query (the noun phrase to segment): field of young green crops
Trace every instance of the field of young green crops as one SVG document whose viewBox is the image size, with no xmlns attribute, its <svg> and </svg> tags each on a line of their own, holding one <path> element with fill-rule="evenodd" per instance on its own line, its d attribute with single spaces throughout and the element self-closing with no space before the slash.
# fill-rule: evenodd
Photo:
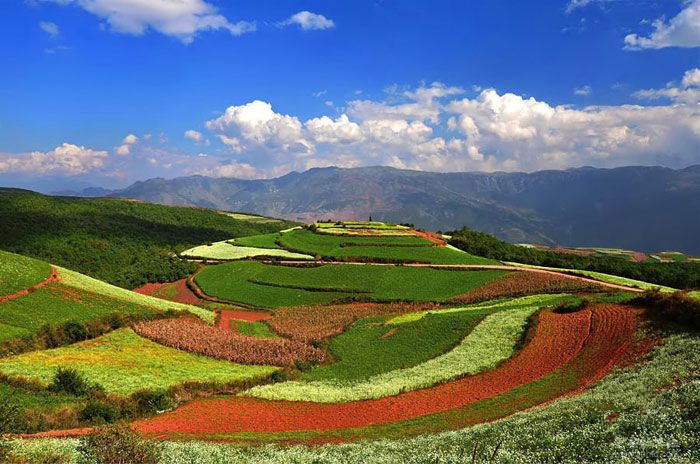
<svg viewBox="0 0 700 464">
<path fill-rule="evenodd" d="M 501 302 L 446 310 L 453 314 L 473 311 L 494 313 L 487 316 L 453 349 L 443 354 L 411 367 L 395 369 L 364 378 L 341 374 L 337 379 L 327 377 L 323 380 L 293 381 L 255 387 L 243 393 L 243 395 L 275 400 L 327 402 L 327 403 L 356 401 L 394 395 L 403 392 L 427 387 L 459 377 L 491 369 L 511 357 L 526 326 L 528 318 L 540 308 L 557 304 L 573 298 L 567 295 L 538 295 Z M 442 310 L 431 314 L 425 313 L 415 316 L 411 314 L 388 321 L 385 329 L 412 323 L 427 317 L 441 317 Z M 313 370 L 309 377 L 314 377 Z"/>
<path fill-rule="evenodd" d="M 272 233 L 270 234 L 264 234 L 238 238 L 233 240 L 233 243 L 238 246 L 245 247 L 272 249 L 282 249 L 276 242 L 280 237 L 280 233 Z"/>
<path fill-rule="evenodd" d="M 243 365 L 193 354 L 160 345 L 137 335 L 129 328 L 114 331 L 95 339 L 60 348 L 28 353 L 0 359 L 0 372 L 12 376 L 19 376 L 37 379 L 48 384 L 59 367 L 69 366 L 77 370 L 90 382 L 95 382 L 104 387 L 105 391 L 127 395 L 141 389 L 163 389 L 189 381 L 212 382 L 229 382 L 252 378 L 264 377 L 275 371 L 276 367 Z"/>
<path fill-rule="evenodd" d="M 27 335 L 37 332 L 45 324 L 57 325 L 71 321 L 84 322 L 114 313 L 129 314 L 147 314 L 155 312 L 152 308 L 100 295 L 80 289 L 67 288 L 59 283 L 52 283 L 27 295 L 1 303 L 0 318 L 0 341 Z"/>
<path fill-rule="evenodd" d="M 309 304 L 321 304 L 352 297 L 370 300 L 441 301 L 468 291 L 504 275 L 503 271 L 494 270 L 478 271 L 459 271 L 397 266 L 377 266 L 346 264 L 330 264 L 312 267 L 296 267 L 264 264 L 254 261 L 239 261 L 207 267 L 196 276 L 195 281 L 207 294 L 226 300 L 265 307 L 276 307 Z"/>
<path fill-rule="evenodd" d="M 49 264 L 42 261 L 8 252 L 0 251 L 0 297 L 19 291 L 32 286 L 46 279 L 50 276 L 51 268 Z"/>
<path fill-rule="evenodd" d="M 206 322 L 212 324 L 215 318 L 215 313 L 197 306 L 179 303 L 149 296 L 123 289 L 68 269 L 57 267 L 63 285 L 77 289 L 84 290 L 122 302 L 143 306 L 163 311 L 172 310 L 190 312 Z"/>
<path fill-rule="evenodd" d="M 234 245 L 228 241 L 221 241 L 191 248 L 182 252 L 181 256 L 192 258 L 223 260 L 237 260 L 261 256 L 277 257 L 295 260 L 308 260 L 314 258 L 308 255 L 290 252 L 279 248 L 258 248 Z"/>
<path fill-rule="evenodd" d="M 453 248 L 435 246 L 431 241 L 415 236 L 381 237 L 349 237 L 319 234 L 305 229 L 300 229 L 281 234 L 280 243 L 284 248 L 295 252 L 347 261 L 360 260 L 373 260 L 403 262 L 421 262 L 439 264 L 498 264 L 493 260 L 477 257 Z"/>
</svg>

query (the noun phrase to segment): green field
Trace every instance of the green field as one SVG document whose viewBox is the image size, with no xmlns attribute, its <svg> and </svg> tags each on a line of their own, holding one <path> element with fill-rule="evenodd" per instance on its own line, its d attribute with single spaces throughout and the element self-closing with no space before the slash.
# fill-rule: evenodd
<svg viewBox="0 0 700 464">
<path fill-rule="evenodd" d="M 273 233 L 269 234 L 255 235 L 251 236 L 238 238 L 233 241 L 235 245 L 246 247 L 260 248 L 271 249 L 281 249 L 281 248 L 276 241 L 282 236 L 278 233 Z"/>
<path fill-rule="evenodd" d="M 84 322 L 114 313 L 133 314 L 146 314 L 153 313 L 154 309 L 145 306 L 110 298 L 84 290 L 72 289 L 58 283 L 52 283 L 36 291 L 24 296 L 0 303 L 0 341 L 27 335 L 37 332 L 43 325 L 48 324 L 56 325 L 71 321 Z"/>
<path fill-rule="evenodd" d="M 239 261 L 207 267 L 196 276 L 195 281 L 207 294 L 226 300 L 265 307 L 276 307 L 309 304 L 322 304 L 337 300 L 353 297 L 369 300 L 442 301 L 480 286 L 503 275 L 503 271 L 494 270 L 478 271 L 458 271 L 411 267 L 344 264 L 330 264 L 312 267 L 296 267 L 264 264 L 253 261 Z"/>
<path fill-rule="evenodd" d="M 528 318 L 541 307 L 554 305 L 573 298 L 567 295 L 537 295 L 506 301 L 445 310 L 453 313 L 477 311 L 494 313 L 487 316 L 452 350 L 414 366 L 392 370 L 359 380 L 330 379 L 306 381 L 292 381 L 255 387 L 243 393 L 243 395 L 275 400 L 327 402 L 348 402 L 394 395 L 407 391 L 414 390 L 493 368 L 513 355 L 521 335 L 526 327 Z M 395 317 L 394 323 L 398 326 L 433 316 L 427 312 L 415 317 Z M 441 311 L 435 311 L 433 315 L 440 317 Z"/>
<path fill-rule="evenodd" d="M 30 287 L 44 280 L 50 276 L 51 268 L 48 263 L 27 257 L 11 253 L 0 251 L 0 296 L 11 294 L 23 289 Z"/>
<path fill-rule="evenodd" d="M 276 257 L 294 260 L 310 260 L 314 258 L 308 255 L 290 252 L 279 248 L 258 248 L 234 245 L 226 241 L 221 241 L 210 244 L 197 246 L 181 252 L 181 256 L 192 258 L 199 258 L 221 260 L 236 260 L 250 258 L 260 256 Z"/>
<path fill-rule="evenodd" d="M 431 242 L 423 238 L 415 236 L 381 237 L 349 237 L 318 234 L 306 229 L 301 229 L 282 234 L 280 241 L 281 245 L 288 250 L 306 254 L 347 261 L 360 260 L 374 260 L 396 262 L 421 262 L 439 264 L 498 264 L 496 261 L 471 255 L 456 249 L 436 246 Z"/>
<path fill-rule="evenodd" d="M 117 330 L 97 338 L 66 347 L 18 355 L 0 360 L 0 371 L 8 375 L 35 378 L 47 384 L 51 381 L 58 368 L 68 366 L 75 369 L 91 382 L 95 382 L 104 387 L 105 391 L 127 395 L 141 389 L 163 389 L 190 381 L 213 382 L 228 382 L 267 376 L 278 368 L 265 366 L 247 366 L 188 353 L 160 345 L 137 335 L 129 328 Z"/>
<path fill-rule="evenodd" d="M 471 311 L 452 312 L 444 314 L 437 312 L 420 319 L 402 324 L 387 323 L 391 316 L 366 318 L 356 323 L 344 333 L 332 339 L 329 349 L 337 362 L 319 367 L 302 376 L 303 381 L 324 380 L 340 380 L 345 381 L 363 379 L 389 371 L 413 366 L 444 353 L 453 347 L 491 311 L 478 309 Z"/>
</svg>

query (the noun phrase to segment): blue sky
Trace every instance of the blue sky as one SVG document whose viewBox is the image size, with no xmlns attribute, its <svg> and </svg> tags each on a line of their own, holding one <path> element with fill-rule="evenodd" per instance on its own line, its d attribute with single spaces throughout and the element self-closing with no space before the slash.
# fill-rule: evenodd
<svg viewBox="0 0 700 464">
<path fill-rule="evenodd" d="M 0 5 L 0 50 L 4 71 L 0 75 L 0 184 L 50 190 L 93 185 L 117 187 L 148 177 L 198 174 L 240 177 L 269 177 L 317 166 L 389 165 L 403 168 L 442 171 L 555 169 L 589 165 L 607 167 L 632 164 L 658 164 L 676 168 L 700 162 L 700 47 L 700 0 L 434 1 L 343 1 L 89 0 L 4 0 Z"/>
</svg>

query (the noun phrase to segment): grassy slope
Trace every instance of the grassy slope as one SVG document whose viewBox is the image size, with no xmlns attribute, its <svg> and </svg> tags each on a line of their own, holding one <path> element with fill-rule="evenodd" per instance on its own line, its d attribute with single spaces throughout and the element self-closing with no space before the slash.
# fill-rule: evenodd
<svg viewBox="0 0 700 464">
<path fill-rule="evenodd" d="M 456 271 L 394 266 L 383 266 L 336 264 L 308 268 L 268 265 L 252 261 L 242 261 L 207 267 L 197 275 L 196 281 L 206 293 L 223 299 L 261 306 L 276 307 L 303 304 L 326 303 L 337 299 L 351 296 L 382 300 L 410 300 L 425 301 L 444 300 L 475 288 L 503 275 L 503 271 Z"/>
<path fill-rule="evenodd" d="M 49 277 L 51 270 L 50 265 L 45 262 L 16 254 L 0 251 L 0 296 L 11 294 L 34 285 Z"/>
<path fill-rule="evenodd" d="M 126 288 L 134 288 L 148 281 L 170 281 L 183 277 L 193 270 L 193 264 L 173 259 L 172 254 L 198 244 L 228 239 L 235 237 L 272 232 L 290 226 L 290 222 L 259 223 L 237 220 L 217 212 L 197 208 L 164 206 L 118 199 L 93 199 L 52 197 L 20 190 L 0 189 L 0 248 L 52 262 Z"/>
<path fill-rule="evenodd" d="M 468 311 L 472 308 L 487 308 L 493 311 L 501 310 L 488 316 L 459 344 L 452 350 L 444 354 L 412 367 L 394 370 L 355 382 L 329 380 L 305 382 L 295 381 L 256 387 L 243 393 L 244 395 L 276 400 L 328 402 L 346 402 L 395 395 L 401 392 L 423 388 L 469 374 L 474 374 L 495 367 L 514 353 L 519 336 L 523 331 L 530 316 L 540 307 L 553 305 L 572 297 L 564 295 L 538 295 L 485 305 L 476 305 L 462 310 Z"/>
<path fill-rule="evenodd" d="M 440 264 L 495 264 L 496 261 L 471 255 L 465 252 L 445 247 L 433 247 L 428 240 L 416 236 L 398 237 L 348 237 L 317 234 L 306 229 L 292 231 L 282 235 L 280 242 L 284 247 L 292 251 L 342 260 L 351 261 L 355 259 L 376 259 L 388 261 L 413 261 Z M 384 247 L 378 245 L 389 245 Z"/>
<path fill-rule="evenodd" d="M 107 392 L 126 394 L 145 388 L 162 389 L 188 381 L 211 381 L 226 382 L 267 375 L 273 372 L 277 368 L 265 366 L 247 366 L 188 353 L 160 345 L 138 336 L 130 329 L 121 329 L 95 339 L 56 349 L 27 353 L 0 360 L 0 371 L 10 375 L 37 378 L 46 383 L 50 382 L 58 367 L 69 366 L 81 372 L 89 381 L 98 383 L 104 387 Z"/>
</svg>

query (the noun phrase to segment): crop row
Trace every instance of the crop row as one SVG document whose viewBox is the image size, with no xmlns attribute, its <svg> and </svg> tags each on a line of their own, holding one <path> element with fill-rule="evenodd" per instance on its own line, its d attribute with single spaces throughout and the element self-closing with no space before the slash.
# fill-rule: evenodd
<svg viewBox="0 0 700 464">
<path fill-rule="evenodd" d="M 297 362 L 321 361 L 325 358 L 323 351 L 298 341 L 281 338 L 262 338 L 240 334 L 226 329 L 208 326 L 194 319 L 180 318 L 155 321 L 138 324 L 134 327 L 136 333 L 166 346 L 219 359 L 245 364 L 272 365 L 284 366 L 293 365 Z"/>
<path fill-rule="evenodd" d="M 451 299 L 452 302 L 466 304 L 506 297 L 515 297 L 534 294 L 569 293 L 598 292 L 606 290 L 600 285 L 564 276 L 524 271 L 522 272 L 512 272 L 475 289 Z"/>
<path fill-rule="evenodd" d="M 463 376 L 475 374 L 493 368 L 513 355 L 530 316 L 542 307 L 557 304 L 569 297 L 560 295 L 526 297 L 490 306 L 490 310 L 497 312 L 488 316 L 479 324 L 451 351 L 413 367 L 391 371 L 353 382 L 330 380 L 305 382 L 293 381 L 257 387 L 245 392 L 245 395 L 274 400 L 309 401 L 329 403 L 354 401 L 384 397 L 427 387 Z M 474 310 L 469 308 L 461 308 L 465 311 Z M 434 315 L 439 315 L 441 311 L 435 311 Z"/>
</svg>

